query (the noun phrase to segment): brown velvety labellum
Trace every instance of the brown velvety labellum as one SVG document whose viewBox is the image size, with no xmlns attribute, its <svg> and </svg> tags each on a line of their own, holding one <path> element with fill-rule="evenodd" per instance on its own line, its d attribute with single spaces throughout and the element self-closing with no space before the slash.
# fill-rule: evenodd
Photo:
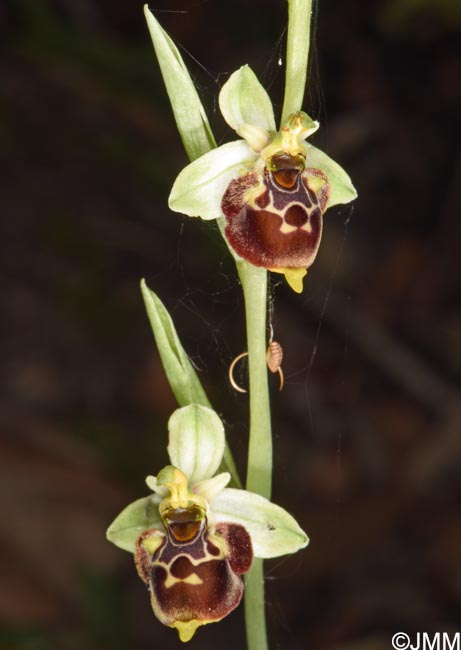
<svg viewBox="0 0 461 650">
<path fill-rule="evenodd" d="M 270 269 L 289 268 L 308 268 L 314 260 L 319 247 L 322 231 L 322 214 L 326 208 L 329 192 L 328 178 L 318 169 L 304 168 L 304 156 L 281 153 L 273 156 L 266 167 L 263 175 L 259 176 L 254 173 L 244 175 L 231 181 L 223 197 L 222 210 L 226 217 L 226 236 L 229 242 L 238 255 L 255 265 Z"/>
<path fill-rule="evenodd" d="M 232 524 L 221 523 L 217 527 L 217 532 L 226 539 L 230 551 L 229 559 L 232 569 L 236 573 L 243 574 L 249 571 L 252 562 L 253 555 L 251 539 L 247 531 L 243 526 Z"/>
<path fill-rule="evenodd" d="M 221 620 L 239 604 L 243 593 L 243 583 L 240 575 L 249 570 L 253 556 L 251 540 L 246 530 L 238 524 L 219 524 L 215 530 L 209 530 L 205 516 L 198 520 L 199 512 L 191 512 L 192 508 L 168 511 L 164 519 L 166 531 L 161 544 L 152 555 L 148 555 L 149 535 L 158 536 L 159 530 L 145 531 L 138 541 L 135 559 L 140 576 L 148 582 L 153 610 L 159 620 L 165 625 L 173 626 L 178 622 L 186 623 L 194 620 L 199 625 Z M 182 541 L 178 539 L 177 527 L 185 526 L 184 531 L 193 524 L 199 532 L 188 539 L 186 531 Z"/>
<path fill-rule="evenodd" d="M 240 602 L 243 591 L 242 580 L 230 568 L 229 563 L 225 560 L 209 560 L 195 566 L 186 558 L 180 558 L 188 568 L 188 574 L 184 579 L 174 578 L 174 583 L 169 580 L 171 573 L 160 565 L 154 565 L 152 573 L 152 582 L 151 593 L 156 602 L 161 609 L 166 625 L 179 621 L 202 620 L 208 622 L 212 620 L 220 620 L 232 611 Z"/>
</svg>

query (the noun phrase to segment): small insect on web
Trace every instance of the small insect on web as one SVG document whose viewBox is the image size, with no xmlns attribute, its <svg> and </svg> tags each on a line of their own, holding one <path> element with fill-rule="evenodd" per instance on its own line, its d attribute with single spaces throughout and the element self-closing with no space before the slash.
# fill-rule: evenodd
<svg viewBox="0 0 461 650">
<path fill-rule="evenodd" d="M 284 375 L 281 366 L 283 359 L 283 349 L 280 343 L 273 339 L 273 332 L 271 326 L 271 338 L 270 338 L 266 354 L 266 362 L 270 372 L 279 374 L 279 390 L 282 391 L 284 384 Z M 248 352 L 244 352 L 235 357 L 230 366 L 228 374 L 230 383 L 237 392 L 245 393 L 248 391 L 238 385 L 235 380 L 233 374 L 236 364 L 242 359 L 248 356 Z"/>
</svg>

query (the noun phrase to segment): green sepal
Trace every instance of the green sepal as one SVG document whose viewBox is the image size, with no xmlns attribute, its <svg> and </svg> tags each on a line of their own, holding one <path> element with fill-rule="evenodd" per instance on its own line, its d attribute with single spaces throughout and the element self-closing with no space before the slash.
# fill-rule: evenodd
<svg viewBox="0 0 461 650">
<path fill-rule="evenodd" d="M 306 143 L 307 151 L 306 166 L 319 169 L 326 175 L 330 184 L 330 193 L 326 208 L 339 204 L 346 204 L 357 198 L 357 193 L 349 176 L 342 167 L 323 152 L 312 145 Z"/>
<path fill-rule="evenodd" d="M 146 5 L 144 11 L 147 23 L 168 95 L 171 103 L 178 130 L 189 159 L 194 160 L 216 146 L 215 140 L 206 113 L 190 75 L 176 46 Z"/>
<path fill-rule="evenodd" d="M 231 180 L 250 170 L 252 164 L 258 157 L 244 140 L 237 140 L 223 145 L 209 152 L 185 167 L 178 176 L 173 185 L 168 202 L 170 209 L 191 216 L 200 217 L 206 220 L 215 219 L 222 216 L 221 207 L 222 198 Z"/>
<path fill-rule="evenodd" d="M 168 423 L 169 435 L 168 451 L 171 463 L 182 471 L 187 477 L 191 487 L 200 481 L 211 478 L 219 467 L 223 456 L 225 445 L 225 436 L 223 424 L 216 412 L 209 408 L 196 404 L 191 404 L 175 411 L 170 418 Z"/>
<path fill-rule="evenodd" d="M 121 549 L 134 553 L 136 540 L 146 530 L 153 528 L 163 530 L 163 526 L 161 520 L 159 512 L 159 497 L 155 495 L 150 496 L 138 499 L 127 506 L 114 520 L 107 530 L 106 535 L 108 540 Z"/>
<path fill-rule="evenodd" d="M 259 495 L 248 491 L 225 488 L 212 502 L 213 514 L 216 522 L 231 522 L 241 524 L 247 531 L 251 537 L 255 557 L 270 558 L 293 553 L 307 546 L 309 539 L 293 517 L 285 510 Z"/>
<path fill-rule="evenodd" d="M 257 78 L 254 72 L 248 65 L 245 65 L 232 74 L 222 88 L 219 95 L 219 104 L 221 112 L 228 125 L 241 136 L 245 138 L 245 132 L 248 126 L 270 132 L 276 129 L 272 103 L 266 91 Z"/>
</svg>

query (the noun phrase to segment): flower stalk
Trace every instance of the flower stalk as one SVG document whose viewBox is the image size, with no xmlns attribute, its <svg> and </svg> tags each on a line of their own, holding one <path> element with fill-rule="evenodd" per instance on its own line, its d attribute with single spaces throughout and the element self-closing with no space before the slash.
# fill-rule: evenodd
<svg viewBox="0 0 461 650">
<path fill-rule="evenodd" d="M 271 497 L 272 481 L 272 440 L 270 406 L 266 357 L 267 275 L 267 271 L 244 262 L 238 262 L 237 268 L 244 295 L 246 319 L 249 373 L 250 427 L 246 488 L 259 493 L 267 498 Z M 282 123 L 293 113 L 301 109 L 305 88 L 310 37 L 311 0 L 288 0 L 289 8 L 285 92 L 282 114 Z M 244 599 L 246 633 L 248 650 L 266 650 L 268 646 L 265 605 L 265 589 L 263 559 L 256 559 L 246 577 Z"/>
<path fill-rule="evenodd" d="M 246 633 L 247 643 L 247 650 L 267 650 L 268 644 L 267 631 L 265 613 L 265 600 L 264 595 L 265 591 L 264 582 L 263 559 L 255 558 L 249 573 L 246 576 L 245 582 L 244 603 Z"/>
<path fill-rule="evenodd" d="M 246 262 L 237 262 L 237 268 L 244 296 L 246 322 L 249 376 L 249 409 L 250 423 L 246 489 L 258 493 L 267 498 L 271 498 L 272 472 L 272 444 L 270 406 L 268 383 L 268 374 L 266 360 L 266 322 L 267 300 L 267 273 L 265 269 L 256 267 Z"/>
<path fill-rule="evenodd" d="M 267 272 L 264 268 L 255 267 L 243 261 L 236 264 L 244 296 L 245 306 L 249 373 L 249 400 L 250 422 L 246 489 L 270 499 L 272 483 L 272 441 L 268 376 L 266 359 Z M 245 607 L 245 620 L 248 650 L 264 650 L 268 647 L 265 614 L 263 560 L 255 559 L 245 581 L 244 603 Z"/>
<path fill-rule="evenodd" d="M 288 0 L 288 17 L 285 89 L 281 123 L 285 122 L 290 115 L 300 110 L 302 106 L 307 76 L 310 41 L 312 6 L 312 0 Z"/>
</svg>

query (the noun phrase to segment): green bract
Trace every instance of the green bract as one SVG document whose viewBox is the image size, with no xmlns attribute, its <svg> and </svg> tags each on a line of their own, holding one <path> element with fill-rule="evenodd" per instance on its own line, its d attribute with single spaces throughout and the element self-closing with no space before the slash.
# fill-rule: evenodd
<svg viewBox="0 0 461 650">
<path fill-rule="evenodd" d="M 194 403 L 175 411 L 169 421 L 169 441 L 168 448 L 171 464 L 157 475 L 148 477 L 146 481 L 155 494 L 137 500 L 122 511 L 107 530 L 107 538 L 117 546 L 134 553 L 137 540 L 144 531 L 153 528 L 162 529 L 162 521 L 158 510 L 161 502 L 168 494 L 169 476 L 179 469 L 187 478 L 191 497 L 206 505 L 206 512 L 209 526 L 213 527 L 223 523 L 233 523 L 242 525 L 250 535 L 255 557 L 270 558 L 294 552 L 308 545 L 308 538 L 291 515 L 283 509 L 261 496 L 245 490 L 240 490 L 226 487 L 230 479 L 230 473 L 215 474 L 221 462 L 224 448 L 224 430 L 219 417 L 212 409 Z"/>
<path fill-rule="evenodd" d="M 170 315 L 157 295 L 148 288 L 144 280 L 141 280 L 141 289 L 146 309 L 152 328 L 163 366 L 173 392 L 180 406 L 184 406 L 191 403 L 196 403 L 209 406 L 208 399 L 193 367 L 180 341 Z"/>
<path fill-rule="evenodd" d="M 195 159 L 209 149 L 216 145 L 205 111 L 201 103 L 193 82 L 178 50 L 171 39 L 162 28 L 149 9 L 145 4 L 144 11 L 147 23 L 168 93 L 170 97 L 177 126 L 186 151 L 191 159 Z"/>
</svg>

